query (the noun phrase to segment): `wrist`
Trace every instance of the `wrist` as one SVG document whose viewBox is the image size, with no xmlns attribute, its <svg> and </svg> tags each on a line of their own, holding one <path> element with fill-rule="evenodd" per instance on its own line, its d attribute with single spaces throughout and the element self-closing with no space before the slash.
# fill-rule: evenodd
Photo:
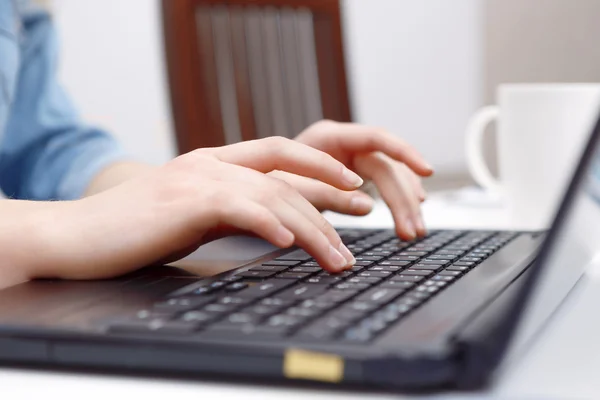
<svg viewBox="0 0 600 400">
<path fill-rule="evenodd" d="M 87 197 L 104 191 L 112 188 L 126 181 L 143 175 L 154 170 L 157 167 L 150 165 L 137 162 L 119 162 L 110 165 L 96 175 L 89 185 L 84 195 Z"/>
</svg>

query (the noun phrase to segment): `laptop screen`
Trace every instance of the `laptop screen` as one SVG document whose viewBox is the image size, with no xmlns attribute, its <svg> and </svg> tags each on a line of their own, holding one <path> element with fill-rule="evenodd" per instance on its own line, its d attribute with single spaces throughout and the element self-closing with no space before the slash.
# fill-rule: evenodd
<svg viewBox="0 0 600 400">
<path fill-rule="evenodd" d="M 592 262 L 599 262 L 600 244 L 600 122 L 597 122 L 586 149 L 552 227 L 536 261 L 524 289 L 517 298 L 519 312 L 515 312 L 513 323 L 519 323 L 511 344 L 510 353 L 518 352 L 532 338 L 540 324 L 551 315 Z"/>
</svg>

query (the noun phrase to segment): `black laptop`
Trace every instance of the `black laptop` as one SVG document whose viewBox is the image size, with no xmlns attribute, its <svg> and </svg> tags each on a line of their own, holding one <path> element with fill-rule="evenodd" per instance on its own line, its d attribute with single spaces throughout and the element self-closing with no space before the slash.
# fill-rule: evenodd
<svg viewBox="0 0 600 400">
<path fill-rule="evenodd" d="M 1 365 L 81 369 L 117 372 L 260 379 L 265 382 L 305 381 L 339 386 L 394 390 L 477 388 L 488 383 L 504 360 L 525 348 L 583 274 L 600 244 L 600 128 L 597 124 L 549 232 L 465 231 L 433 231 L 423 239 L 405 243 L 388 230 L 343 229 L 339 233 L 358 260 L 352 270 L 330 276 L 302 249 L 281 250 L 232 271 L 204 279 L 173 267 L 149 268 L 115 280 L 78 282 L 52 280 L 34 281 L 0 291 L 0 361 Z"/>
</svg>

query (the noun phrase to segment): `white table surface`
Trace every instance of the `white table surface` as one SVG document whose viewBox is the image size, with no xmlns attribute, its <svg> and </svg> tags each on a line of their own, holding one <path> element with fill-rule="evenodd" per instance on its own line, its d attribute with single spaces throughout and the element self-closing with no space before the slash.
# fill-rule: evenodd
<svg viewBox="0 0 600 400">
<path fill-rule="evenodd" d="M 484 391 L 467 395 L 463 393 L 441 394 L 433 398 L 452 399 L 458 398 L 561 399 L 591 399 L 600 397 L 600 318 L 597 311 L 600 300 L 600 265 L 587 273 L 554 316 L 536 342 L 523 356 L 512 364 L 492 387 Z M 360 393 L 263 386 L 205 381 L 176 380 L 172 379 L 166 380 L 71 373 L 24 370 L 0 368 L 0 399 L 126 399 L 230 399 L 254 400 L 287 399 L 396 399 L 405 397 L 388 394 L 374 394 L 370 396 Z M 424 206 L 425 219 L 429 226 L 435 228 L 518 228 L 501 209 L 493 207 L 467 207 L 444 204 L 434 199 Z M 329 214 L 329 219 L 339 226 L 357 225 L 367 227 L 391 227 L 391 220 L 385 207 L 379 204 L 371 216 L 361 219 Z M 244 242 L 215 243 L 208 250 L 202 249 L 195 257 L 217 259 L 230 251 L 232 246 L 239 250 Z M 245 258 L 251 258 L 268 247 L 245 246 Z M 228 260 L 229 266 L 239 262 L 240 257 Z"/>
</svg>

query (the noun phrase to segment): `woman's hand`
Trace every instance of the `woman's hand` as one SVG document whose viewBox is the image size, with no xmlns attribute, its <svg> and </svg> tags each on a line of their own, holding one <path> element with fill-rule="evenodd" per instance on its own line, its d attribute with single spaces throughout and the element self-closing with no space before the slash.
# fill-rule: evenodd
<svg viewBox="0 0 600 400">
<path fill-rule="evenodd" d="M 384 130 L 350 123 L 339 123 L 331 121 L 321 121 L 309 127 L 296 138 L 297 141 L 329 154 L 363 177 L 374 182 L 383 199 L 391 210 L 398 234 L 401 238 L 409 240 L 427 234 L 420 212 L 420 204 L 426 197 L 419 176 L 429 176 L 434 172 L 416 150 L 400 139 L 390 134 Z M 372 206 L 372 198 L 361 192 L 344 192 L 324 184 L 284 173 L 274 172 L 275 177 L 286 181 L 295 187 L 318 208 L 356 215 L 368 214 Z"/>
<path fill-rule="evenodd" d="M 313 205 L 288 184 L 265 173 L 280 170 L 314 179 L 343 191 L 353 191 L 362 184 L 361 178 L 331 156 L 303 144 L 282 138 L 269 138 L 222 147 L 197 150 L 179 157 L 163 166 L 96 195 L 78 201 L 50 203 L 38 224 L 42 253 L 32 255 L 31 262 L 38 260 L 29 277 L 55 277 L 73 279 L 94 279 L 114 276 L 173 257 L 185 255 L 204 243 L 236 229 L 253 233 L 280 247 L 289 247 L 295 243 L 306 250 L 328 271 L 337 272 L 354 264 L 354 258 L 333 228 Z"/>
</svg>

